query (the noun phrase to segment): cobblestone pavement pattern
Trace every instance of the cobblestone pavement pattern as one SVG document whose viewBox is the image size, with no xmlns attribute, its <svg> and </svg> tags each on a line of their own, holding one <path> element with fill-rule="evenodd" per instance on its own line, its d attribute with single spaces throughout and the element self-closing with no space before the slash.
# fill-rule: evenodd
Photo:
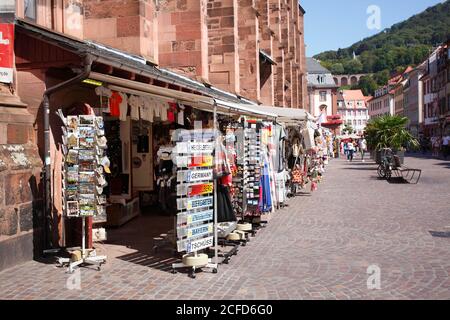
<svg viewBox="0 0 450 320">
<path fill-rule="evenodd" d="M 116 252 L 100 272 L 84 268 L 80 272 L 81 290 L 73 289 L 75 282 L 64 270 L 53 265 L 32 261 L 0 273 L 0 299 L 250 299 L 450 299 L 450 164 L 437 160 L 410 157 L 405 160 L 409 166 L 423 168 L 423 177 L 418 185 L 389 183 L 376 178 L 375 165 L 371 162 L 348 162 L 341 160 L 332 161 L 317 192 L 311 195 L 302 195 L 290 200 L 289 207 L 275 213 L 269 224 L 226 265 L 221 265 L 218 274 L 202 272 L 193 280 L 184 273 L 170 274 L 170 260 L 163 260 L 146 253 L 111 244 L 104 245 L 103 250 Z M 367 290 L 368 277 L 367 268 L 374 264 L 380 268 L 381 290 Z"/>
</svg>

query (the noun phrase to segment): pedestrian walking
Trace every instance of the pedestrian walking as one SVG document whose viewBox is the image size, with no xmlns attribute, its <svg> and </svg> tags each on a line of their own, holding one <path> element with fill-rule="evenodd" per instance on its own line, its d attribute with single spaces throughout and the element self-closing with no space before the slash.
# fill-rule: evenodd
<svg viewBox="0 0 450 320">
<path fill-rule="evenodd" d="M 440 147 L 440 139 L 437 137 L 435 136 L 431 138 L 432 144 L 432 156 L 435 157 L 439 157 Z"/>
<path fill-rule="evenodd" d="M 444 160 L 447 160 L 447 158 L 450 153 L 450 145 L 449 147 L 450 141 L 450 135 L 449 135 L 442 137 L 442 148 Z"/>
<path fill-rule="evenodd" d="M 365 161 L 364 157 L 367 150 L 367 142 L 365 138 L 362 138 L 359 142 L 359 148 L 361 155 L 362 162 L 366 162 Z"/>
<path fill-rule="evenodd" d="M 342 143 L 344 144 L 343 145 L 344 154 L 348 159 L 348 143 L 350 142 L 346 141 Z"/>
<path fill-rule="evenodd" d="M 347 161 L 348 161 L 352 162 L 353 160 L 355 150 L 355 146 L 352 139 L 347 144 Z"/>
</svg>

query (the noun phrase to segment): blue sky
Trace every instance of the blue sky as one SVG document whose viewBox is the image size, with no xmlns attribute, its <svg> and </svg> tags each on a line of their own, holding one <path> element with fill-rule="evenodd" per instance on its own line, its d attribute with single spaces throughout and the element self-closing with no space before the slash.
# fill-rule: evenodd
<svg viewBox="0 0 450 320">
<path fill-rule="evenodd" d="M 307 46 L 307 56 L 312 56 L 323 51 L 347 47 L 354 43 L 364 38 L 375 34 L 382 30 L 406 19 L 413 15 L 421 12 L 427 8 L 436 4 L 445 1 L 439 0 L 347 0 L 343 1 L 329 0 L 300 0 L 300 3 L 306 12 L 305 19 L 305 42 Z M 374 29 L 370 30 L 367 26 L 367 21 L 369 17 L 367 10 L 370 5 L 377 5 L 380 9 L 381 30 Z"/>
</svg>

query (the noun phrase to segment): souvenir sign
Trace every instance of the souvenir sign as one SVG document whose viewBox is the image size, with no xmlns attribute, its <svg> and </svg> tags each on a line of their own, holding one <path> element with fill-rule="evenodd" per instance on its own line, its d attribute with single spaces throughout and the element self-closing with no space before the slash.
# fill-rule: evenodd
<svg viewBox="0 0 450 320">
<path fill-rule="evenodd" d="M 213 156 L 209 155 L 196 155 L 192 156 L 177 156 L 175 159 L 177 168 L 178 167 L 186 167 L 191 168 L 200 167 L 198 168 L 205 167 L 209 167 L 213 166 Z"/>
<path fill-rule="evenodd" d="M 213 205 L 213 197 L 211 196 L 209 197 L 200 198 L 192 199 L 188 199 L 186 208 L 188 209 L 186 210 L 198 209 L 208 207 Z"/>
<path fill-rule="evenodd" d="M 214 211 L 212 208 L 214 204 L 214 197 L 211 195 L 214 191 L 213 176 L 213 159 L 214 143 L 210 139 L 204 139 L 203 130 L 192 130 L 185 132 L 177 131 L 177 135 L 173 136 L 177 142 L 174 152 L 177 156 L 175 162 L 178 169 L 177 176 L 177 209 L 181 211 L 177 214 L 177 247 L 179 252 L 185 251 L 189 253 L 198 251 L 209 247 L 213 245 L 213 238 L 211 235 L 214 229 Z M 184 170 L 181 168 L 189 168 L 189 170 Z M 185 138 L 190 136 L 190 140 Z"/>
<path fill-rule="evenodd" d="M 209 237 L 201 239 L 189 241 L 187 243 L 186 249 L 187 253 L 195 252 L 212 246 L 213 244 L 213 239 L 215 239 L 211 236 L 212 237 Z"/>
<path fill-rule="evenodd" d="M 208 223 L 210 224 L 206 224 L 198 226 L 186 228 L 185 227 L 181 227 L 177 228 L 177 234 L 178 238 L 185 237 L 188 239 L 192 239 L 207 236 L 205 235 L 210 235 L 213 231 L 213 223 Z"/>
<path fill-rule="evenodd" d="M 199 184 L 191 185 L 181 184 L 177 185 L 177 195 L 179 196 L 183 196 L 183 195 L 191 197 L 196 196 L 202 195 L 209 194 L 213 192 L 213 183 L 202 183 L 204 184 Z"/>
<path fill-rule="evenodd" d="M 206 170 L 202 170 L 188 171 L 187 178 L 186 180 L 189 182 L 195 182 L 208 180 L 212 180 L 213 176 L 213 171 L 212 169 L 208 169 Z"/>
<path fill-rule="evenodd" d="M 210 154 L 213 152 L 214 144 L 211 142 L 190 142 L 188 145 L 188 152 L 191 153 L 205 153 Z"/>
<path fill-rule="evenodd" d="M 213 220 L 213 210 L 206 210 L 208 211 L 204 211 L 195 213 L 184 213 L 178 214 L 177 219 L 177 223 L 178 225 L 182 225 L 184 224 L 189 225 L 198 223 L 206 221 Z"/>
</svg>

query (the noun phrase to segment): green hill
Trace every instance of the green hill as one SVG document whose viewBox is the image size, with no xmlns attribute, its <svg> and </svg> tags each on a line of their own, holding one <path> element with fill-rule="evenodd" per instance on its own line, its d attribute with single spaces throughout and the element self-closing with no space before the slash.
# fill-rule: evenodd
<svg viewBox="0 0 450 320">
<path fill-rule="evenodd" d="M 416 65 L 422 62 L 427 56 L 433 46 L 443 43 L 450 38 L 450 0 L 441 3 L 427 9 L 422 13 L 415 15 L 403 22 L 394 25 L 390 28 L 386 29 L 375 35 L 358 42 L 347 48 L 334 51 L 326 51 L 313 57 L 320 60 L 323 66 L 329 69 L 336 74 L 374 73 L 375 81 L 383 85 L 391 73 L 405 68 L 409 65 Z M 357 55 L 357 60 L 353 59 L 353 53 Z"/>
</svg>

